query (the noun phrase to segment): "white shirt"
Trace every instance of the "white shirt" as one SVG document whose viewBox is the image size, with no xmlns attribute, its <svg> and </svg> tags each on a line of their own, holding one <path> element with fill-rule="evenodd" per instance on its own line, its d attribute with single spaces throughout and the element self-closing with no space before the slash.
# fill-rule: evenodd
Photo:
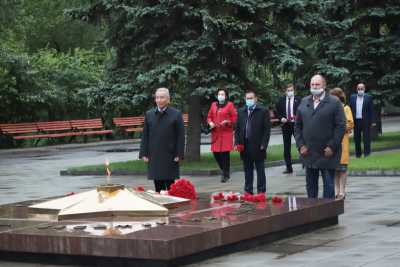
<svg viewBox="0 0 400 267">
<path fill-rule="evenodd" d="M 286 116 L 287 118 L 285 119 L 289 120 L 288 116 L 289 112 L 289 107 L 290 109 L 290 113 L 292 117 L 291 120 L 292 122 L 294 119 L 293 109 L 294 101 L 294 97 L 286 97 Z M 290 107 L 288 106 L 289 102 L 289 98 L 291 102 L 290 103 Z"/>
<path fill-rule="evenodd" d="M 364 97 L 357 96 L 356 101 L 356 119 L 362 119 L 362 113 L 363 103 Z"/>
<path fill-rule="evenodd" d="M 319 96 L 319 101 L 315 101 L 316 98 L 314 96 L 313 99 L 314 109 L 316 109 L 321 101 L 323 100 L 325 96 L 325 92 L 324 91 L 320 97 Z"/>
<path fill-rule="evenodd" d="M 252 111 L 251 112 L 249 107 L 247 107 L 247 111 L 249 117 L 251 113 L 253 110 L 254 112 L 254 110 L 256 106 L 256 104 L 254 104 L 251 108 Z"/>
</svg>

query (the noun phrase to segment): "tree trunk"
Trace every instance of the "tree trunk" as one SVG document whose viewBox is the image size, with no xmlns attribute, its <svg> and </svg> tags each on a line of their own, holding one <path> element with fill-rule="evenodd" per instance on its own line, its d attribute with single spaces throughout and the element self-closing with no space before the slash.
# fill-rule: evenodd
<svg viewBox="0 0 400 267">
<path fill-rule="evenodd" d="M 374 110 L 373 119 L 372 123 L 375 124 L 371 127 L 371 131 L 370 135 L 372 140 L 376 140 L 379 134 L 382 134 L 381 110 L 382 104 L 382 100 L 380 95 L 378 99 L 374 99 Z M 375 70 L 373 79 L 370 82 L 371 86 L 370 88 L 376 91 L 380 91 L 379 86 L 377 82 L 384 74 L 380 71 L 384 69 L 385 62 L 382 58 L 374 58 L 375 65 L 380 67 Z M 371 34 L 377 41 L 380 37 L 380 27 L 381 27 L 379 19 L 374 19 L 371 24 Z"/>
<path fill-rule="evenodd" d="M 201 111 L 201 105 L 200 96 L 190 96 L 189 99 L 188 107 L 189 121 L 189 125 L 187 129 L 186 148 L 186 152 L 185 159 L 192 161 L 200 160 L 201 130 L 201 115 L 200 117 Z"/>
</svg>

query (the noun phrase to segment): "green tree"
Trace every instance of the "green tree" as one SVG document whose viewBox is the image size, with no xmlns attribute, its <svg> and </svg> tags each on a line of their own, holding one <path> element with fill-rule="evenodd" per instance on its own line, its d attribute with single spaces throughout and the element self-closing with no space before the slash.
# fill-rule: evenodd
<svg viewBox="0 0 400 267">
<path fill-rule="evenodd" d="M 121 102 L 130 104 L 134 107 L 148 107 L 155 88 L 159 86 L 169 87 L 176 96 L 183 96 L 188 105 L 190 125 L 188 131 L 187 159 L 198 159 L 200 155 L 200 98 L 212 96 L 219 86 L 224 86 L 229 89 L 234 99 L 243 95 L 243 90 L 251 88 L 260 91 L 265 90 L 264 86 L 253 79 L 252 65 L 268 65 L 276 77 L 281 72 L 290 71 L 303 63 L 299 58 L 301 51 L 293 42 L 292 33 L 302 29 L 304 21 L 303 15 L 316 4 L 311 1 L 279 1 L 249 0 L 187 1 L 177 0 L 143 1 L 104 0 L 94 1 L 86 8 L 71 10 L 68 14 L 74 18 L 96 23 L 103 21 L 107 24 L 106 42 L 114 52 L 114 62 L 108 69 L 106 85 L 98 94 L 115 99 L 115 94 L 124 96 Z"/>
<path fill-rule="evenodd" d="M 400 70 L 398 62 L 400 61 L 400 2 L 393 0 L 386 0 L 352 1 L 336 0 L 327 2 L 323 7 L 323 16 L 319 22 L 319 40 L 317 44 L 318 57 L 320 61 L 316 67 L 330 78 L 331 83 L 344 87 L 348 93 L 354 92 L 355 85 L 360 82 L 364 82 L 371 93 L 375 98 L 377 120 L 380 125 L 380 108 L 384 100 L 393 102 L 400 99 L 400 93 L 398 89 L 400 85 Z"/>
</svg>

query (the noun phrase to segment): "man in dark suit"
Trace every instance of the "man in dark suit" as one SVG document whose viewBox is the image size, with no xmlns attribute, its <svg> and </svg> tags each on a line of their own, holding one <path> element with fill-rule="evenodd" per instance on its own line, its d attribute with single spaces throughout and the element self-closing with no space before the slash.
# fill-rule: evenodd
<svg viewBox="0 0 400 267">
<path fill-rule="evenodd" d="M 256 167 L 257 175 L 257 193 L 266 193 L 266 181 L 264 160 L 266 159 L 266 151 L 268 146 L 270 135 L 270 118 L 268 109 L 258 104 L 256 95 L 254 91 L 247 91 L 245 95 L 246 106 L 238 110 L 238 118 L 235 133 L 235 143 L 238 151 L 240 151 L 240 155 L 243 162 L 245 177 L 245 182 L 244 191 L 253 194 L 254 166 Z"/>
<path fill-rule="evenodd" d="M 294 124 L 296 116 L 298 106 L 301 101 L 300 97 L 295 96 L 295 90 L 293 84 L 288 84 L 285 91 L 285 96 L 281 97 L 276 105 L 278 118 L 282 124 L 281 125 L 282 133 L 283 137 L 284 151 L 284 157 L 286 165 L 286 170 L 283 172 L 286 174 L 293 172 L 291 154 L 291 146 L 292 136 L 294 136 Z"/>
<path fill-rule="evenodd" d="M 169 90 L 165 88 L 158 88 L 155 94 L 155 100 L 157 107 L 146 112 L 143 132 L 142 134 L 140 152 L 139 157 L 148 163 L 148 178 L 154 181 L 156 191 L 169 190 L 170 185 L 175 182 L 173 181 L 179 178 L 179 162 L 184 158 L 184 124 L 181 112 L 169 106 L 170 99 Z"/>
<path fill-rule="evenodd" d="M 295 137 L 302 161 L 306 168 L 306 185 L 307 193 L 309 198 L 318 198 L 318 187 L 319 173 L 322 172 L 323 186 L 323 198 L 335 198 L 335 190 L 334 186 L 335 170 L 339 164 L 341 156 L 341 143 L 346 129 L 344 110 L 342 105 L 338 98 L 333 96 L 328 95 L 325 91 L 326 87 L 326 81 L 324 77 L 320 75 L 316 75 L 311 78 L 310 87 L 311 95 L 303 98 L 298 108 L 295 126 Z"/>
<path fill-rule="evenodd" d="M 362 153 L 361 148 L 361 135 L 363 136 L 364 152 L 364 156 L 366 157 L 371 153 L 370 146 L 371 141 L 370 138 L 370 131 L 372 123 L 373 113 L 373 98 L 369 95 L 365 94 L 365 84 L 359 83 L 357 86 L 357 94 L 352 94 L 350 98 L 350 105 L 352 112 L 355 124 L 354 131 L 354 139 L 355 145 L 356 157 L 361 157 Z"/>
</svg>

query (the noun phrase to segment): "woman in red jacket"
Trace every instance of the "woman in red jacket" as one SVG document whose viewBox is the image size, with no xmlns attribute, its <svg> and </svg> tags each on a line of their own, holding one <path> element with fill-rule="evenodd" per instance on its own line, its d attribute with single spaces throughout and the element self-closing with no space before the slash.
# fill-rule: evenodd
<svg viewBox="0 0 400 267">
<path fill-rule="evenodd" d="M 228 101 L 228 94 L 226 89 L 219 89 L 217 93 L 217 102 L 213 102 L 208 113 L 207 121 L 211 130 L 211 150 L 222 172 L 221 181 L 224 183 L 230 179 L 230 153 L 233 149 L 233 127 L 237 119 L 237 112 L 232 102 Z"/>
</svg>

